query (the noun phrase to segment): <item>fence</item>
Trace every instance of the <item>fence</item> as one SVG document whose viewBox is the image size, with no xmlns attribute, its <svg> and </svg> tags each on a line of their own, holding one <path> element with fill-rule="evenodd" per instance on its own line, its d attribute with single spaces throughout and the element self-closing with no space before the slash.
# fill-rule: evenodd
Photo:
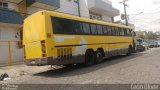
<svg viewBox="0 0 160 90">
<path fill-rule="evenodd" d="M 0 41 L 0 66 L 5 66 L 10 65 L 19 64 L 24 62 L 23 55 L 23 50 L 22 46 L 21 41 Z"/>
</svg>

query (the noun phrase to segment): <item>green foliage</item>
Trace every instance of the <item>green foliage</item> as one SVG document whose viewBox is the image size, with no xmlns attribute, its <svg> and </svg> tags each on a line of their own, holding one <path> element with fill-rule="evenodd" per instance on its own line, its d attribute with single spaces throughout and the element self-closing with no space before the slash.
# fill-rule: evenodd
<svg viewBox="0 0 160 90">
<path fill-rule="evenodd" d="M 160 32 L 156 32 L 148 31 L 149 32 L 145 31 L 138 31 L 136 32 L 137 36 L 135 37 L 145 39 L 155 39 L 159 38 L 159 37 L 160 33 L 159 35 Z"/>
</svg>

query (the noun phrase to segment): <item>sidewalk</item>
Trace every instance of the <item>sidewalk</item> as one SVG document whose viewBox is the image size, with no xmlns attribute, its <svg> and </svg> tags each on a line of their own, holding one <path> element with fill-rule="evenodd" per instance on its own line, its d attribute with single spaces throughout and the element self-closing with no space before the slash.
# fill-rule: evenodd
<svg viewBox="0 0 160 90">
<path fill-rule="evenodd" d="M 21 65 L 25 63 L 23 62 L 13 62 L 15 63 L 11 63 L 11 65 L 7 64 L 9 63 L 3 64 L 0 63 L 0 69 L 2 67 L 6 67 L 10 66 Z"/>
<path fill-rule="evenodd" d="M 5 74 L 3 73 L 7 73 L 9 76 L 9 78 L 13 79 L 14 78 L 26 75 L 30 75 L 41 72 L 46 71 L 52 68 L 50 67 L 52 66 L 40 66 L 42 67 L 36 66 L 29 66 L 22 64 L 22 65 L 8 66 L 4 67 L 0 67 L 0 75 Z"/>
</svg>

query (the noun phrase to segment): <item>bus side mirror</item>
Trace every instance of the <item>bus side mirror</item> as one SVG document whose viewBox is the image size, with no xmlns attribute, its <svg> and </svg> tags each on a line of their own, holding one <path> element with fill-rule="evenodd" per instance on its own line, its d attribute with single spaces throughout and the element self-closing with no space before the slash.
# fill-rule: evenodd
<svg viewBox="0 0 160 90">
<path fill-rule="evenodd" d="M 136 33 L 134 31 L 134 36 L 136 36 Z"/>
</svg>

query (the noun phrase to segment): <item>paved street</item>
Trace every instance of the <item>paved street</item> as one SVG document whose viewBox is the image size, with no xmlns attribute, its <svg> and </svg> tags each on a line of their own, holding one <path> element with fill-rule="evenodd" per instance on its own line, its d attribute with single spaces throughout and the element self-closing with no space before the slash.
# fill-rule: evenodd
<svg viewBox="0 0 160 90">
<path fill-rule="evenodd" d="M 144 84 L 152 83 L 156 84 L 160 83 L 160 48 L 155 48 L 157 49 L 152 49 L 148 51 L 136 54 L 134 54 L 130 56 L 119 56 L 114 58 L 108 59 L 103 63 L 89 67 L 84 67 L 76 66 L 71 68 L 67 67 L 58 67 L 54 66 L 52 69 L 50 66 L 38 67 L 30 67 L 23 65 L 22 65 L 7 67 L 0 68 L 0 74 L 6 72 L 10 75 L 11 79 L 12 80 L 4 81 L 0 81 L 0 83 L 21 84 L 129 84 L 133 83 Z"/>
</svg>

